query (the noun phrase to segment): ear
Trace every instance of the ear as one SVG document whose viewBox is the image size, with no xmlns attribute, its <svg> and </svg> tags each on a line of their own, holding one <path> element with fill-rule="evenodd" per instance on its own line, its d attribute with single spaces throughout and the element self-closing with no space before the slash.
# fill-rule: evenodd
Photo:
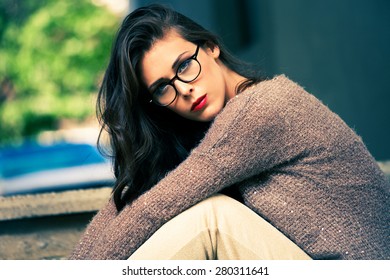
<svg viewBox="0 0 390 280">
<path fill-rule="evenodd" d="M 215 45 L 210 43 L 206 43 L 206 53 L 216 59 L 219 57 L 220 53 L 220 49 L 218 45 Z"/>
</svg>

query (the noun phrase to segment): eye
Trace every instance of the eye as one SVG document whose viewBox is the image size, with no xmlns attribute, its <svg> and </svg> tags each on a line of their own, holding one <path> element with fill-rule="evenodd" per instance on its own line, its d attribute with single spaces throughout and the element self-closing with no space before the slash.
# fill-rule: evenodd
<svg viewBox="0 0 390 280">
<path fill-rule="evenodd" d="M 162 83 L 153 91 L 153 95 L 156 97 L 160 97 L 162 96 L 167 92 L 168 84 L 164 83 Z"/>
<path fill-rule="evenodd" d="M 179 66 L 177 70 L 177 74 L 179 75 L 182 74 L 188 69 L 192 62 L 192 59 L 188 59 L 184 61 L 179 65 Z"/>
</svg>

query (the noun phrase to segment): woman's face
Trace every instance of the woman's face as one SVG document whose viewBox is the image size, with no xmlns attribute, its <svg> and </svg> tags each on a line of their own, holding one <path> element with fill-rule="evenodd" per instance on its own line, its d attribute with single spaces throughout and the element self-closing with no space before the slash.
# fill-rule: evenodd
<svg viewBox="0 0 390 280">
<path fill-rule="evenodd" d="M 190 74 L 189 79 L 174 79 L 171 84 L 176 88 L 177 94 L 176 98 L 167 108 L 188 119 L 199 121 L 211 121 L 222 110 L 228 99 L 235 95 L 234 90 L 227 81 L 230 71 L 222 64 L 218 58 L 220 53 L 219 49 L 216 45 L 214 48 L 199 48 L 196 58 L 200 65 L 200 74 L 198 64 L 193 60 L 191 62 L 196 64 L 194 72 Z M 141 72 L 143 81 L 150 92 L 159 93 L 160 97 L 166 90 L 166 85 L 177 74 L 181 77 L 185 75 L 185 70 L 187 72 L 188 60 L 196 54 L 197 45 L 183 39 L 175 30 L 171 30 L 161 39 L 156 41 L 148 52 L 147 51 L 141 61 Z M 192 82 L 184 82 L 181 80 L 187 80 L 195 78 Z"/>
</svg>

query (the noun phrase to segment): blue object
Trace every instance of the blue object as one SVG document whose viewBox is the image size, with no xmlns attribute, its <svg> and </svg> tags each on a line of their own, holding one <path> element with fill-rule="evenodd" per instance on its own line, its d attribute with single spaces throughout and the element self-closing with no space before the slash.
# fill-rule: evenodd
<svg viewBox="0 0 390 280">
<path fill-rule="evenodd" d="M 67 189 L 83 188 L 87 187 L 109 185 L 114 182 L 114 177 L 112 171 L 111 163 L 101 155 L 95 146 L 88 144 L 58 143 L 60 144 L 48 145 L 28 144 L 18 147 L 11 147 L 0 149 L 0 195 L 9 195 L 27 193 L 32 193 L 46 191 L 55 191 Z"/>
</svg>

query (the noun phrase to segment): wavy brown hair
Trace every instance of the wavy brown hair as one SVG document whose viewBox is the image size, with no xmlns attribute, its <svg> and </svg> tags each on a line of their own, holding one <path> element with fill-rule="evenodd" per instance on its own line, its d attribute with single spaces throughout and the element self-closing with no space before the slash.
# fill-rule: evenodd
<svg viewBox="0 0 390 280">
<path fill-rule="evenodd" d="M 142 57 L 151 47 L 155 41 L 163 38 L 167 31 L 174 29 L 186 40 L 204 47 L 220 46 L 220 59 L 227 67 L 248 78 L 238 87 L 238 91 L 242 91 L 246 87 L 261 80 L 260 76 L 244 63 L 231 56 L 218 37 L 187 17 L 162 5 L 153 4 L 136 10 L 128 15 L 123 21 L 118 31 L 114 42 L 110 59 L 97 99 L 97 115 L 102 127 L 98 142 L 99 149 L 104 153 L 104 147 L 101 140 L 102 132 L 107 131 L 109 135 L 112 160 L 116 179 L 113 191 L 114 200 L 118 210 L 122 209 L 125 204 L 133 200 L 156 184 L 166 173 L 174 168 L 188 156 L 190 150 L 202 139 L 210 124 L 188 120 L 167 109 L 150 103 L 150 94 L 142 82 L 139 68 Z"/>
</svg>

